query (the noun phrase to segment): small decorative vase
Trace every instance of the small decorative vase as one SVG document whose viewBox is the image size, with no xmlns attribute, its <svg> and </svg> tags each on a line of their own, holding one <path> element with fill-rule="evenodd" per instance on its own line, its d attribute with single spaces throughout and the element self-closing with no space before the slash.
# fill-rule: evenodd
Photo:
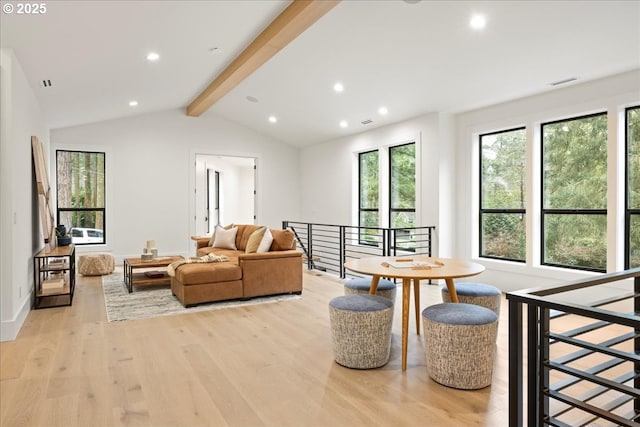
<svg viewBox="0 0 640 427">
<path fill-rule="evenodd" d="M 70 236 L 58 236 L 57 239 L 58 246 L 67 246 L 71 244 L 72 242 L 72 237 Z"/>
</svg>

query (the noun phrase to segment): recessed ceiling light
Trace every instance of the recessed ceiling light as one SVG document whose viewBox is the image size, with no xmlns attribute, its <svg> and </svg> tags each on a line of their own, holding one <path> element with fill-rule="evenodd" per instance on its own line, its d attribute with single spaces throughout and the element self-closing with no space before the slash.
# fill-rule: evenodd
<svg viewBox="0 0 640 427">
<path fill-rule="evenodd" d="M 277 118 L 274 116 L 269 116 L 269 118 L 268 119 L 270 123 L 275 123 L 277 122 Z"/>
<path fill-rule="evenodd" d="M 129 102 L 129 106 L 134 107 L 138 105 L 138 101 L 134 100 L 133 100 Z"/>
<path fill-rule="evenodd" d="M 471 17 L 469 24 L 472 29 L 476 29 L 477 30 L 485 28 L 486 24 L 486 19 L 484 15 L 476 14 Z"/>
<path fill-rule="evenodd" d="M 334 84 L 334 88 L 333 86 L 335 92 L 340 93 L 344 91 L 344 85 L 342 83 L 338 82 Z"/>
<path fill-rule="evenodd" d="M 343 121 L 340 121 L 339 125 L 341 128 L 345 128 L 348 127 L 348 122 L 345 120 L 341 120 Z"/>
<path fill-rule="evenodd" d="M 159 54 L 155 52 L 151 52 L 147 54 L 147 60 L 152 61 L 157 61 L 159 58 Z"/>
<path fill-rule="evenodd" d="M 378 113 L 381 115 L 386 115 L 388 113 L 388 109 L 387 108 L 383 106 L 378 109 Z"/>
<path fill-rule="evenodd" d="M 212 47 L 208 49 L 208 52 L 212 54 L 221 52 L 219 47 Z"/>
<path fill-rule="evenodd" d="M 256 98 L 252 96 L 246 96 L 246 99 L 251 102 L 256 103 L 260 101 Z"/>
</svg>

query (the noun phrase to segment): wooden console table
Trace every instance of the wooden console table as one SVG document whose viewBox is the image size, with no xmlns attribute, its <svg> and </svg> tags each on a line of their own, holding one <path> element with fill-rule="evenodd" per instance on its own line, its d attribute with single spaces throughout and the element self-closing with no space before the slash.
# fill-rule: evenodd
<svg viewBox="0 0 640 427">
<path fill-rule="evenodd" d="M 72 303 L 75 287 L 75 245 L 69 245 L 67 246 L 59 246 L 49 251 L 45 249 L 34 256 L 34 309 L 73 305 Z"/>
</svg>

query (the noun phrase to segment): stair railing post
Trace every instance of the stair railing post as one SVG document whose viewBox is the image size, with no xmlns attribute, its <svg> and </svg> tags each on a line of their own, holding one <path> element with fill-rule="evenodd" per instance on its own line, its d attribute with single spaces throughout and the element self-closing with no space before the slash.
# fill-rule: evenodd
<svg viewBox="0 0 640 427">
<path fill-rule="evenodd" d="M 344 265 L 346 258 L 346 227 L 341 225 L 339 228 L 339 247 L 340 245 L 339 252 L 339 266 L 340 278 L 344 279 L 346 276 L 346 271 Z"/>
</svg>

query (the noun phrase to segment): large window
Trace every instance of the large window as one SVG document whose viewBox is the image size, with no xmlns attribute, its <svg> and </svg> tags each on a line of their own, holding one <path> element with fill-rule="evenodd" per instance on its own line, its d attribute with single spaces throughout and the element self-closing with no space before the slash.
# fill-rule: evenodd
<svg viewBox="0 0 640 427">
<path fill-rule="evenodd" d="M 105 226 L 105 153 L 76 151 L 56 150 L 57 211 L 57 224 L 65 225 L 71 235 L 73 244 L 97 244 L 106 243 Z"/>
<path fill-rule="evenodd" d="M 526 255 L 525 187 L 526 169 L 526 128 L 519 128 L 480 135 L 480 145 L 481 149 L 480 162 L 480 256 L 524 262 Z"/>
<path fill-rule="evenodd" d="M 607 115 L 603 113 L 542 124 L 541 128 L 542 142 L 542 264 L 598 271 L 606 271 L 607 240 L 606 236 L 607 212 Z"/>
<path fill-rule="evenodd" d="M 389 150 L 390 172 L 389 177 L 390 199 L 389 223 L 391 228 L 415 227 L 415 216 L 416 212 L 415 205 L 416 200 L 415 165 L 415 143 L 411 143 L 392 147 Z"/>
<path fill-rule="evenodd" d="M 395 229 L 394 235 L 395 241 L 391 242 L 393 247 L 411 250 L 415 250 L 415 235 L 409 229 L 415 227 L 416 221 L 416 168 L 415 143 L 409 143 L 389 148 L 389 227 Z"/>
<path fill-rule="evenodd" d="M 379 173 L 379 154 L 377 150 L 359 153 L 359 227 L 379 227 L 379 181 L 378 177 Z M 362 244 L 377 244 L 377 230 L 371 230 L 361 229 L 358 241 Z"/>
<path fill-rule="evenodd" d="M 631 268 L 640 267 L 640 105 L 626 110 L 626 120 L 625 124 L 626 134 L 626 169 L 627 173 L 626 188 L 626 245 L 625 258 L 626 268 Z"/>
</svg>

